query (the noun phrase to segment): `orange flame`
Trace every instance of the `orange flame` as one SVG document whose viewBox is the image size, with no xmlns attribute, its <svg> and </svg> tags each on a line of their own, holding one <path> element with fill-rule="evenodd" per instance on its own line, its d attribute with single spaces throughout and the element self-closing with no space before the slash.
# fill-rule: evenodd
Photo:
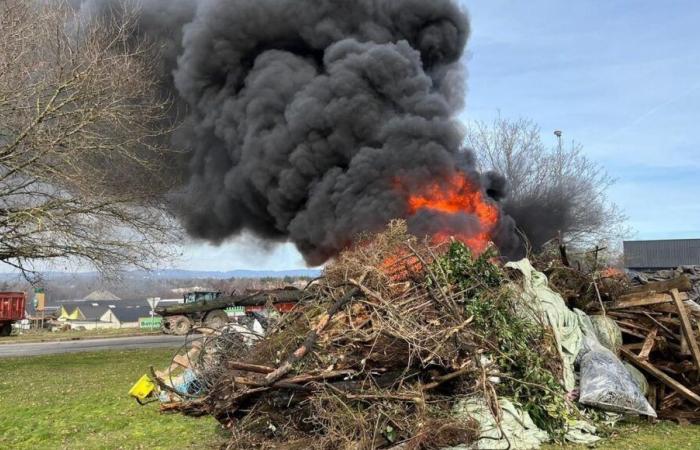
<svg viewBox="0 0 700 450">
<path fill-rule="evenodd" d="M 623 278 L 627 275 L 621 270 L 613 267 L 609 267 L 604 269 L 600 272 L 601 279 L 602 278 Z"/>
<path fill-rule="evenodd" d="M 498 207 L 485 199 L 483 193 L 462 173 L 457 173 L 445 182 L 433 182 L 417 193 L 411 193 L 408 198 L 409 212 L 413 216 L 423 209 L 447 215 L 466 214 L 475 217 L 479 225 L 479 231 L 469 230 L 437 230 L 432 237 L 436 243 L 447 242 L 452 237 L 466 243 L 475 253 L 483 253 L 491 240 L 492 234 L 500 219 L 500 215 Z"/>
</svg>

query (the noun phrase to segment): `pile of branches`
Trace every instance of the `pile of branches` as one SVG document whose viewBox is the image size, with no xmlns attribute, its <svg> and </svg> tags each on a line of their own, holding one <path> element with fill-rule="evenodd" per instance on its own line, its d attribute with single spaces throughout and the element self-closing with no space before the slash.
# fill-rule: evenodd
<svg viewBox="0 0 700 450">
<path fill-rule="evenodd" d="M 606 260 L 607 249 L 598 247 L 592 249 L 573 252 L 556 239 L 545 244 L 539 253 L 529 256 L 533 266 L 547 275 L 550 287 L 562 296 L 569 307 L 578 308 L 591 313 L 600 311 L 601 302 L 607 302 L 614 301 L 629 291 L 631 284 L 624 272 L 609 266 Z"/>
<path fill-rule="evenodd" d="M 199 397 L 164 408 L 195 415 L 211 415 L 232 432 L 229 448 L 363 449 L 368 448 L 435 449 L 471 443 L 479 436 L 479 425 L 474 419 L 453 413 L 456 402 L 471 398 L 484 399 L 498 418 L 498 396 L 507 396 L 529 412 L 538 425 L 550 431 L 562 427 L 568 415 L 566 398 L 559 382 L 562 370 L 551 331 L 524 313 L 506 273 L 493 260 L 493 253 L 475 257 L 463 243 L 455 242 L 436 247 L 408 235 L 404 222 L 396 221 L 384 232 L 363 238 L 353 249 L 345 252 L 326 268 L 323 278 L 308 288 L 308 299 L 270 328 L 264 338 L 247 347 L 237 346 L 217 360 L 220 368 L 207 372 L 216 378 L 200 381 L 209 388 Z"/>
</svg>

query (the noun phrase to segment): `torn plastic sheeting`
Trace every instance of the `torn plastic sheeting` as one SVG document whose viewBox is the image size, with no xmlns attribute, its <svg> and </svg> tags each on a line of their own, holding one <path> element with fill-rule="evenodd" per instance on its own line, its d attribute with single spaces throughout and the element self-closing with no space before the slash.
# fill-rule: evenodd
<svg viewBox="0 0 700 450">
<path fill-rule="evenodd" d="M 499 424 L 483 398 L 466 399 L 456 404 L 454 410 L 456 415 L 469 417 L 476 420 L 480 425 L 480 434 L 477 442 L 467 447 L 463 446 L 455 447 L 446 450 L 498 450 L 503 449 L 520 450 L 539 449 L 542 444 L 552 440 L 546 431 L 539 429 L 532 420 L 528 413 L 516 407 L 510 400 L 503 398 L 499 399 L 499 406 L 501 410 L 501 419 Z M 599 441 L 600 437 L 596 436 L 596 427 L 589 423 L 581 421 L 575 421 L 567 425 L 564 437 L 565 441 L 589 446 Z"/>
<path fill-rule="evenodd" d="M 535 270 L 528 259 L 524 259 L 517 262 L 509 262 L 505 267 L 517 270 L 523 274 L 522 293 L 522 298 L 527 305 L 532 305 L 535 309 L 552 329 L 557 344 L 557 348 L 564 364 L 564 386 L 567 391 L 572 391 L 575 387 L 574 363 L 582 347 L 583 337 L 578 316 L 568 308 L 563 299 L 558 293 L 549 288 L 548 280 L 545 274 Z"/>
<path fill-rule="evenodd" d="M 549 435 L 535 425 L 528 413 L 516 408 L 512 402 L 506 399 L 499 399 L 499 406 L 501 410 L 501 419 L 499 424 L 483 398 L 461 400 L 456 404 L 454 410 L 456 415 L 474 418 L 480 425 L 480 434 L 477 442 L 467 447 L 453 447 L 448 450 L 484 449 L 510 449 L 527 450 L 540 448 L 541 444 L 550 441 Z"/>
</svg>

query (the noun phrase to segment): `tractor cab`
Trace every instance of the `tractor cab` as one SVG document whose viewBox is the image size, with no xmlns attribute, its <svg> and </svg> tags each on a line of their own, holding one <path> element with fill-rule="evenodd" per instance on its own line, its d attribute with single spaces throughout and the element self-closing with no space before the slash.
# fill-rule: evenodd
<svg viewBox="0 0 700 450">
<path fill-rule="evenodd" d="M 218 299 L 222 294 L 222 292 L 191 292 L 184 295 L 184 303 L 187 304 L 195 303 L 203 301 L 212 301 Z"/>
</svg>

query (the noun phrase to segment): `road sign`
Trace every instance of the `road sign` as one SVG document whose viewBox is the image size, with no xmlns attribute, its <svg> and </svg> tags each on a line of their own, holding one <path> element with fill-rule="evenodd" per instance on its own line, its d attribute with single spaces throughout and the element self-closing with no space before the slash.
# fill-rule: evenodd
<svg viewBox="0 0 700 450">
<path fill-rule="evenodd" d="M 157 297 L 155 298 L 146 298 L 147 302 L 151 308 L 153 311 L 158 304 L 161 299 L 162 298 Z"/>
</svg>

